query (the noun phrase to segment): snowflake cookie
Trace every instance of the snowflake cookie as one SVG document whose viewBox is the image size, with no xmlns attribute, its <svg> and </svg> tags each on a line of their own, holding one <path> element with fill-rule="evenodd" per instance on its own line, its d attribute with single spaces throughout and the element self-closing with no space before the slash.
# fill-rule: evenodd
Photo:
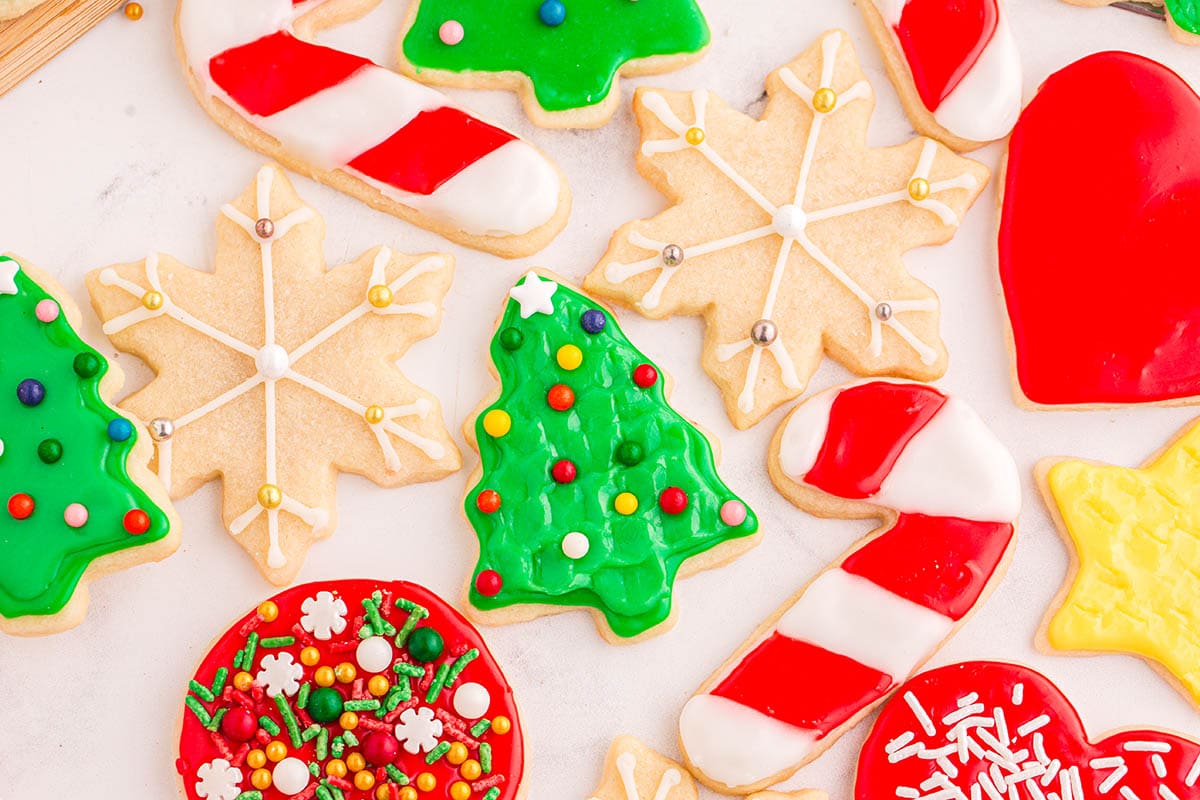
<svg viewBox="0 0 1200 800">
<path fill-rule="evenodd" d="M 224 522 L 273 584 L 292 582 L 312 541 L 331 535 L 336 523 L 335 494 L 337 471 L 355 472 L 387 487 L 442 478 L 460 467 L 460 457 L 442 422 L 438 401 L 399 372 L 393 363 L 414 341 L 430 336 L 440 323 L 442 299 L 452 280 L 453 258 L 444 254 L 408 256 L 381 246 L 342 266 L 327 270 L 322 253 L 324 221 L 304 205 L 281 170 L 267 165 L 241 196 L 220 211 L 213 273 L 196 271 L 165 255 L 152 254 L 143 261 L 100 269 L 87 276 L 93 304 L 115 346 L 145 359 L 158 376 L 122 406 L 148 421 L 157 446 L 157 472 L 175 498 L 185 497 L 219 474 L 224 482 Z"/>
<path fill-rule="evenodd" d="M 988 169 L 926 138 L 879 150 L 866 147 L 866 135 L 874 98 L 845 33 L 832 30 L 798 59 L 769 75 L 766 84 L 769 101 L 761 121 L 745 116 L 709 93 L 639 89 L 634 106 L 643 137 L 637 168 L 672 200 L 673 206 L 656 217 L 623 225 L 585 284 L 589 290 L 632 306 L 648 317 L 665 318 L 677 313 L 705 317 L 704 367 L 725 393 L 728 412 L 737 427 L 750 427 L 783 403 L 803 393 L 825 350 L 855 373 L 932 380 L 944 374 L 948 357 L 938 332 L 938 299 L 931 289 L 908 275 L 900 256 L 911 248 L 947 242 L 988 179 Z"/>
</svg>

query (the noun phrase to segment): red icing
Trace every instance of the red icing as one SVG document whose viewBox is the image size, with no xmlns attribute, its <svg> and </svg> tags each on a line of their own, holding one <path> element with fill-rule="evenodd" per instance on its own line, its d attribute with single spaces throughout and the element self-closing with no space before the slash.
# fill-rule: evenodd
<svg viewBox="0 0 1200 800">
<path fill-rule="evenodd" d="M 838 394 L 832 405 L 824 444 L 814 465 L 805 476 L 805 482 L 835 496 L 851 499 L 865 499 L 875 494 L 909 441 L 921 430 L 946 402 L 946 397 L 930 387 L 914 384 L 873 382 L 847 388 Z"/>
<path fill-rule="evenodd" d="M 235 622 L 217 642 L 196 671 L 195 681 L 210 687 L 219 666 L 230 668 L 224 691 L 213 701 L 201 703 L 210 714 L 226 707 L 219 732 L 207 730 L 190 710 L 184 713 L 177 766 L 187 799 L 196 800 L 197 769 L 214 759 L 223 757 L 243 772 L 242 791 L 250 790 L 251 768 L 243 762 L 250 747 L 264 748 L 271 740 L 286 743 L 289 755 L 315 762 L 315 739 L 295 749 L 284 725 L 274 737 L 256 726 L 247 745 L 225 734 L 226 719 L 237 719 L 249 712 L 253 721 L 264 714 L 279 723 L 281 716 L 274 703 L 257 684 L 244 694 L 234 688 L 233 656 L 246 644 L 246 636 L 253 631 L 261 638 L 296 636 L 294 645 L 268 648 L 260 645 L 248 672 L 255 676 L 265 655 L 289 653 L 299 665 L 301 649 L 311 645 L 321 653 L 318 664 L 304 667 L 303 681 L 317 688 L 312 676 L 318 667 L 356 662 L 357 634 L 365 619 L 361 601 L 381 589 L 384 596 L 381 611 L 385 619 L 399 630 L 409 614 L 394 604 L 401 597 L 426 608 L 430 615 L 419 624 L 439 631 L 446 641 L 443 655 L 431 667 L 455 660 L 471 648 L 479 649 L 479 656 L 468 663 L 454 683 L 429 704 L 424 701 L 434 669 L 427 669 L 425 677 L 411 679 L 412 699 L 381 720 L 371 710 L 358 711 L 359 726 L 353 731 L 361 744 L 346 748 L 343 757 L 360 751 L 376 769 L 371 770 L 380 784 L 389 780 L 380 768 L 389 751 L 396 758 L 392 763 L 413 781 L 420 772 L 431 772 L 438 782 L 435 791 L 422 793 L 422 800 L 448 800 L 452 783 L 462 779 L 458 768 L 443 757 L 429 766 L 424 753 L 410 755 L 401 747 L 392 748 L 385 738 L 399 745 L 391 731 L 398 715 L 404 708 L 432 708 L 445 727 L 439 741 L 461 741 L 469 747 L 471 759 L 477 760 L 480 741 L 491 746 L 493 769 L 480 780 L 492 780 L 501 790 L 498 800 L 511 800 L 519 795 L 523 771 L 523 740 L 517 707 L 507 681 L 476 630 L 456 611 L 431 592 L 413 583 L 347 579 L 297 586 L 272 598 L 280 610 L 277 618 L 268 624 L 253 611 Z M 321 591 L 331 591 L 347 603 L 346 630 L 327 641 L 318 641 L 300 627 L 301 603 Z M 454 688 L 468 682 L 480 683 L 492 697 L 485 718 L 507 717 L 513 725 L 504 736 L 489 730 L 476 737 L 468 732 L 476 720 L 462 720 L 453 709 Z M 351 684 L 334 683 L 345 699 L 374 699 L 363 687 L 371 674 L 359 668 L 359 680 Z M 350 783 L 338 783 L 347 800 L 372 800 L 375 790 L 359 791 Z M 302 729 L 312 722 L 293 696 L 288 699 Z M 273 787 L 263 791 L 263 800 L 284 800 L 285 796 Z M 326 725 L 330 738 L 343 732 L 336 720 Z M 312 797 L 316 787 L 315 779 L 305 791 Z M 386 674 L 394 685 L 397 675 L 389 669 Z M 408 651 L 394 650 L 403 661 Z"/>
<path fill-rule="evenodd" d="M 904 7 L 899 24 L 894 29 L 905 55 L 917 90 L 925 106 L 934 112 L 974 66 L 994 35 L 1000 18 L 997 0 L 908 0 Z"/>
<path fill-rule="evenodd" d="M 1133 54 L 1109 52 L 1087 57 L 1051 76 L 1022 114 L 1010 141 L 999 241 L 999 267 L 1012 326 L 1019 383 L 1028 399 L 1043 404 L 1138 403 L 1200 395 L 1200 274 L 1193 255 L 1200 218 L 1200 162 L 1194 154 L 1200 135 L 1200 101 L 1188 85 L 1168 68 Z M 1066 136 L 1063 131 L 1094 131 L 1096 135 Z"/>
<path fill-rule="evenodd" d="M 742 660 L 710 694 L 729 699 L 794 726 L 823 735 L 833 730 L 880 697 L 894 684 L 891 677 L 844 656 L 811 644 L 774 633 Z M 810 683 L 820 685 L 820 691 L 780 691 L 782 687 Z"/>
<path fill-rule="evenodd" d="M 876 800 L 897 797 L 897 787 L 917 787 L 931 779 L 942 772 L 962 796 L 990 797 L 986 790 L 972 795 L 972 785 L 993 768 L 993 761 L 970 750 L 965 764 L 956 752 L 947 757 L 956 774 L 950 776 L 936 760 L 894 752 L 890 761 L 886 749 L 889 743 L 911 731 L 913 744 L 921 743 L 930 750 L 950 743 L 945 735 L 953 725 L 942 723 L 943 718 L 959 710 L 961 697 L 977 692 L 984 710 L 976 716 L 995 719 L 995 709 L 1001 709 L 1011 741 L 1005 744 L 1012 755 L 1024 749 L 1027 755 L 1017 766 L 1036 772 L 1040 766 L 1034 741 L 1036 734 L 1048 760 L 1058 759 L 1063 770 L 1076 766 L 1084 798 L 1137 798 L 1147 800 L 1196 798 L 1200 785 L 1194 775 L 1190 787 L 1187 778 L 1200 758 L 1200 743 L 1157 730 L 1126 730 L 1092 744 L 1076 711 L 1056 687 L 1040 674 L 1022 666 L 991 662 L 967 662 L 924 673 L 903 686 L 882 711 L 863 748 L 859 763 L 855 791 L 856 800 Z M 903 697 L 910 691 L 934 722 L 935 735 L 928 735 Z M 1034 778 L 1045 797 L 1050 791 L 1063 798 L 1059 774 L 1043 785 L 1044 770 Z M 1115 766 L 1090 766 L 1095 759 L 1121 759 L 1126 771 L 1101 791 L 1117 770 Z M 1049 723 L 1021 736 L 1018 728 L 1044 714 L 1050 717 Z M 1017 783 L 1013 795 L 1001 789 L 1001 797 L 1034 798 L 1022 781 Z M 969 737 L 984 753 L 997 753 L 978 733 Z M 1145 742 L 1168 749 L 1157 756 L 1141 748 Z M 1023 696 L 1020 704 L 1013 702 L 1014 689 L 1021 683 Z M 997 726 L 981 729 L 995 738 Z M 946 796 L 960 796 L 949 789 Z"/>
<path fill-rule="evenodd" d="M 841 565 L 845 571 L 858 575 L 906 599 L 956 620 L 962 619 L 975 606 L 1008 547 L 1014 532 L 1012 524 L 979 522 L 946 517 L 937 517 L 915 514 L 901 514 L 892 529 L 850 554 Z"/>
</svg>

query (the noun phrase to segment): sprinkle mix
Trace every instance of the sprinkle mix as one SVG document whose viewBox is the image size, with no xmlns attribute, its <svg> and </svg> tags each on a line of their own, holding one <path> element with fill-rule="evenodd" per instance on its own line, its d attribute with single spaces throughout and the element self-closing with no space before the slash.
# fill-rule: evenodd
<svg viewBox="0 0 1200 800">
<path fill-rule="evenodd" d="M 461 616 L 429 591 L 410 583 L 355 580 L 297 586 L 265 602 L 235 625 L 218 643 L 188 685 L 178 767 L 188 797 L 210 800 L 269 800 L 294 796 L 300 800 L 505 800 L 516 796 L 521 780 L 523 747 L 515 703 L 505 679 L 476 632 Z"/>
</svg>

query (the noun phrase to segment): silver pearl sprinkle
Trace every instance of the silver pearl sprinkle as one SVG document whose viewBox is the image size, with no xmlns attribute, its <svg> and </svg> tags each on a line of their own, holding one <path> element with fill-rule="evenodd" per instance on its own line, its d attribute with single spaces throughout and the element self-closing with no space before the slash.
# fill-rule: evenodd
<svg viewBox="0 0 1200 800">
<path fill-rule="evenodd" d="M 669 244 L 662 250 L 662 260 L 665 266 L 672 267 L 676 267 L 684 261 L 685 255 L 682 247 L 675 244 Z"/>
<path fill-rule="evenodd" d="M 152 439 L 159 442 L 167 440 L 171 438 L 174 432 L 174 424 L 172 420 L 160 417 L 152 420 L 148 426 Z"/>
<path fill-rule="evenodd" d="M 262 239 L 268 239 L 272 237 L 275 229 L 274 222 L 268 218 L 263 218 L 256 221 L 254 229 L 257 236 Z"/>
<path fill-rule="evenodd" d="M 887 302 L 882 302 L 877 304 L 874 310 L 875 316 L 881 321 L 886 322 L 892 318 L 893 314 L 893 309 Z"/>
<path fill-rule="evenodd" d="M 771 344 L 776 340 L 778 333 L 776 324 L 770 320 L 764 319 L 760 319 L 752 325 L 750 336 L 753 343 L 759 346 L 767 346 Z"/>
</svg>

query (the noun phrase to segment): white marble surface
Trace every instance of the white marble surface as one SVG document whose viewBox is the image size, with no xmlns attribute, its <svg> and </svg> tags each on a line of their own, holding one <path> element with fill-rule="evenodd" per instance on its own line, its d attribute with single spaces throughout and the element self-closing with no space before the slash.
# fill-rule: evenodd
<svg viewBox="0 0 1200 800">
<path fill-rule="evenodd" d="M 146 0 L 147 16 L 136 25 L 116 15 L 0 102 L 0 248 L 17 252 L 58 276 L 81 301 L 85 271 L 160 249 L 202 268 L 212 255 L 214 214 L 251 179 L 262 160 L 211 123 L 186 89 L 173 51 L 169 2 Z M 673 755 L 675 722 L 681 703 L 758 621 L 869 527 L 866 523 L 819 521 L 798 512 L 770 487 L 762 457 L 782 410 L 750 432 L 732 431 L 715 390 L 697 365 L 701 327 L 696 319 L 651 322 L 624 311 L 620 320 L 631 338 L 676 376 L 676 405 L 716 433 L 724 444 L 724 476 L 757 509 L 766 536 L 762 545 L 730 566 L 687 580 L 677 588 L 679 625 L 672 633 L 638 646 L 617 649 L 601 643 L 587 614 L 568 614 L 485 633 L 519 694 L 528 738 L 530 800 L 588 796 L 612 736 L 630 732 Z M 178 505 L 186 525 L 183 548 L 170 560 L 97 582 L 84 626 L 45 640 L 0 640 L 0 799 L 176 797 L 175 727 L 187 679 L 210 641 L 234 617 L 272 592 L 218 522 L 216 483 Z M 1012 449 L 1026 479 L 1026 507 L 1015 560 L 997 594 L 933 663 L 988 657 L 1023 661 L 1046 672 L 1074 698 L 1093 732 L 1135 724 L 1161 725 L 1200 736 L 1200 718 L 1165 682 L 1132 656 L 1081 658 L 1037 654 L 1033 634 L 1066 569 L 1067 556 L 1028 477 L 1038 457 L 1070 453 L 1125 464 L 1137 464 L 1194 415 L 1188 408 L 1036 414 L 1018 410 L 1011 398 L 994 257 L 995 193 L 987 191 L 950 245 L 908 254 L 911 271 L 941 293 L 951 366 L 941 386 L 970 400 Z M 464 101 L 532 137 L 560 162 L 573 183 L 576 204 L 569 228 L 547 251 L 525 262 L 509 262 L 453 247 L 460 266 L 442 333 L 416 347 L 402 365 L 409 374 L 438 393 L 455 428 L 491 387 L 485 350 L 504 290 L 531 264 L 579 279 L 596 263 L 616 225 L 662 208 L 663 200 L 631 168 L 637 137 L 627 103 L 608 128 L 591 132 L 542 132 L 528 124 L 509 95 L 460 93 Z M 340 481 L 341 530 L 312 550 L 301 580 L 372 573 L 413 579 L 456 599 L 471 568 L 472 534 L 458 511 L 467 471 L 437 484 L 385 491 L 350 476 Z M 716 42 L 708 58 L 683 72 L 640 82 L 680 88 L 712 87 L 735 106 L 758 112 L 764 74 L 806 48 L 825 28 L 849 30 L 880 99 L 869 136 L 875 145 L 895 144 L 912 133 L 850 0 L 706 0 Z M 1093 50 L 1131 49 L 1163 61 L 1200 86 L 1200 51 L 1174 44 L 1161 24 L 1115 10 L 1085 10 L 1053 0 L 1010 0 L 1014 26 L 1025 62 L 1027 98 L 1050 72 Z M 448 247 L 445 242 L 308 180 L 296 179 L 302 195 L 327 216 L 327 257 L 339 262 L 379 243 L 414 252 Z M 849 734 L 790 784 L 826 788 L 835 800 L 848 799 L 863 726 Z M 326 38 L 379 59 L 388 60 L 405 3 L 395 2 Z M 841 380 L 845 372 L 828 363 L 812 381 L 814 390 Z M 147 370 L 124 357 L 132 387 L 146 381 Z M 1003 148 L 991 145 L 977 156 L 994 167 Z"/>
</svg>

